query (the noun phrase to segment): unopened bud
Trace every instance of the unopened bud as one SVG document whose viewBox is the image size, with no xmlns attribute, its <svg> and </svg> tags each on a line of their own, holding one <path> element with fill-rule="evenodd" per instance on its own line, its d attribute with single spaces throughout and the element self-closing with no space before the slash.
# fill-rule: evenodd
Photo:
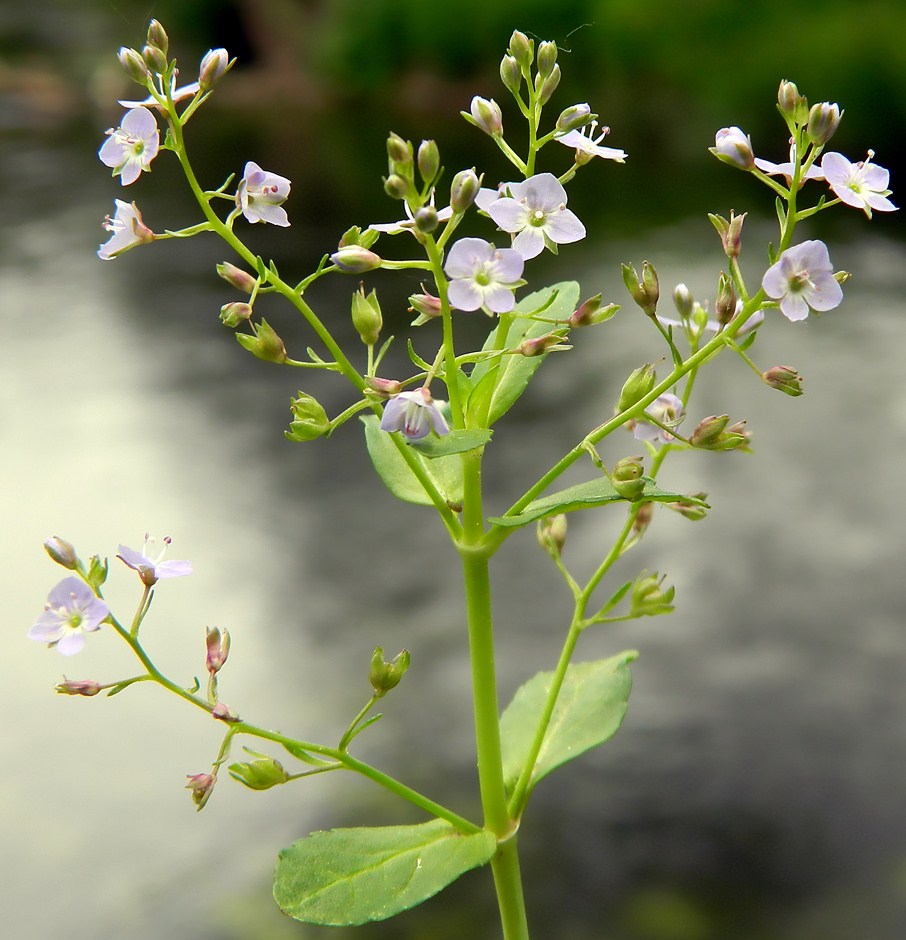
<svg viewBox="0 0 906 940">
<path fill-rule="evenodd" d="M 559 116 L 556 122 L 556 128 L 558 132 L 565 133 L 585 126 L 597 117 L 590 111 L 590 107 L 588 103 L 581 103 L 566 108 Z"/>
<path fill-rule="evenodd" d="M 537 537 L 539 545 L 555 560 L 560 557 L 565 543 L 567 531 L 567 519 L 565 514 L 558 514 L 553 516 L 545 517 L 539 521 L 537 529 Z"/>
<path fill-rule="evenodd" d="M 251 754 L 257 758 L 253 761 L 237 762 L 229 765 L 228 770 L 231 777 L 253 790 L 264 790 L 287 782 L 290 778 L 280 762 L 275 759 L 262 754 L 246 749 Z"/>
<path fill-rule="evenodd" d="M 289 430 L 284 432 L 286 438 L 296 442 L 305 442 L 317 439 L 326 435 L 332 426 L 323 406 L 313 397 L 299 390 L 290 405 L 292 417 Z"/>
<path fill-rule="evenodd" d="M 730 221 L 719 215 L 709 213 L 709 218 L 720 236 L 725 254 L 730 258 L 738 258 L 741 248 L 741 233 L 746 214 L 736 215 L 731 211 Z"/>
<path fill-rule="evenodd" d="M 778 107 L 781 113 L 789 117 L 795 117 L 800 106 L 800 102 L 804 100 L 800 94 L 795 83 L 783 79 L 780 83 L 778 91 Z"/>
<path fill-rule="evenodd" d="M 202 92 L 210 90 L 232 66 L 236 60 L 230 60 L 227 50 L 223 48 L 208 50 L 201 61 L 199 69 L 199 87 Z"/>
<path fill-rule="evenodd" d="M 807 127 L 808 136 L 813 143 L 820 146 L 824 145 L 835 133 L 839 125 L 842 115 L 839 107 L 836 103 L 822 102 L 812 106 L 809 112 Z"/>
<path fill-rule="evenodd" d="M 222 306 L 220 312 L 220 318 L 225 326 L 233 328 L 245 321 L 249 320 L 253 311 L 251 306 L 245 302 L 230 302 Z"/>
<path fill-rule="evenodd" d="M 646 481 L 642 478 L 643 470 L 643 459 L 640 455 L 623 458 L 617 462 L 611 475 L 611 481 L 615 491 L 623 498 L 633 502 L 637 501 L 642 497 Z"/>
<path fill-rule="evenodd" d="M 405 140 L 392 131 L 387 140 L 387 150 L 391 171 L 411 179 L 413 162 L 413 148 L 411 142 Z"/>
<path fill-rule="evenodd" d="M 721 128 L 716 135 L 714 148 L 710 148 L 712 153 L 724 162 L 744 170 L 751 170 L 754 166 L 754 155 L 750 137 L 743 132 L 738 126 Z"/>
<path fill-rule="evenodd" d="M 556 42 L 544 41 L 539 44 L 537 52 L 536 63 L 537 72 L 544 78 L 550 76 L 556 64 L 558 52 Z"/>
<path fill-rule="evenodd" d="M 62 694 L 89 697 L 97 695 L 103 687 L 96 680 L 70 680 L 64 678 L 64 681 L 55 687 L 56 691 Z"/>
<path fill-rule="evenodd" d="M 368 346 L 373 346 L 378 340 L 383 323 L 381 310 L 376 293 L 374 290 L 366 297 L 363 286 L 352 295 L 351 312 L 353 324 L 363 343 Z"/>
<path fill-rule="evenodd" d="M 141 85 L 145 86 L 150 76 L 150 73 L 146 64 L 140 53 L 134 49 L 126 47 L 122 47 L 117 54 L 120 63 L 126 72 L 133 81 Z"/>
<path fill-rule="evenodd" d="M 501 80 L 504 85 L 512 94 L 517 95 L 520 89 L 522 81 L 522 74 L 518 61 L 511 55 L 507 54 L 503 56 L 500 65 L 500 74 Z"/>
<path fill-rule="evenodd" d="M 343 273 L 354 274 L 362 274 L 379 268 L 383 260 L 375 253 L 358 245 L 342 246 L 334 253 L 330 255 L 330 259 Z"/>
<path fill-rule="evenodd" d="M 440 166 L 440 159 L 438 146 L 434 140 L 423 140 L 419 147 L 417 155 L 417 161 L 420 175 L 424 183 L 429 186 L 433 183 L 438 173 Z"/>
<path fill-rule="evenodd" d="M 218 275 L 228 283 L 244 293 L 250 294 L 258 283 L 256 278 L 252 275 L 229 262 L 221 262 L 216 267 Z"/>
<path fill-rule="evenodd" d="M 376 695 L 380 698 L 398 685 L 410 665 L 410 654 L 408 650 L 403 650 L 389 662 L 385 660 L 382 647 L 376 647 L 370 665 L 369 680 Z"/>
<path fill-rule="evenodd" d="M 142 50 L 142 57 L 147 67 L 151 73 L 157 74 L 161 74 L 167 70 L 167 60 L 165 55 L 158 47 L 151 45 L 145 45 Z"/>
<path fill-rule="evenodd" d="M 420 317 L 428 319 L 441 316 L 442 312 L 442 307 L 440 298 L 427 293 L 409 295 L 409 300 L 410 306 L 408 311 L 417 313 Z"/>
<path fill-rule="evenodd" d="M 416 211 L 414 219 L 416 230 L 426 234 L 433 232 L 438 227 L 438 214 L 435 207 L 430 205 L 421 207 Z"/>
<path fill-rule="evenodd" d="M 665 577 L 658 578 L 657 574 L 647 575 L 643 573 L 634 583 L 631 591 L 630 602 L 630 616 L 634 617 L 660 615 L 672 612 L 674 608 L 672 602 L 675 592 L 675 587 L 671 586 L 666 589 L 662 587 Z"/>
<path fill-rule="evenodd" d="M 466 211 L 473 203 L 480 189 L 481 181 L 474 168 L 470 168 L 457 173 L 452 180 L 450 194 L 450 204 L 454 213 L 461 213 Z"/>
<path fill-rule="evenodd" d="M 632 407 L 648 394 L 655 386 L 657 380 L 655 368 L 649 363 L 634 370 L 623 385 L 616 407 L 616 412 L 621 413 Z"/>
<path fill-rule="evenodd" d="M 561 78 L 561 70 L 559 65 L 555 64 L 550 74 L 544 79 L 538 92 L 539 101 L 542 105 L 547 103 L 553 95 L 559 85 Z"/>
<path fill-rule="evenodd" d="M 804 392 L 802 385 L 803 379 L 794 368 L 783 366 L 775 366 L 762 374 L 763 381 L 771 387 L 779 390 L 792 397 L 801 396 Z"/>
<path fill-rule="evenodd" d="M 392 198 L 400 200 L 404 199 L 409 191 L 409 183 L 401 176 L 397 174 L 392 174 L 384 180 L 384 191 Z"/>
<path fill-rule="evenodd" d="M 653 519 L 654 505 L 653 501 L 647 501 L 642 503 L 638 506 L 633 520 L 632 529 L 634 533 L 638 536 L 642 535 L 650 525 Z"/>
<path fill-rule="evenodd" d="M 158 20 L 152 19 L 149 24 L 147 35 L 147 43 L 155 47 L 161 51 L 165 57 L 168 52 L 169 46 L 169 42 L 167 34 L 162 25 Z"/>
<path fill-rule="evenodd" d="M 715 302 L 715 311 L 717 319 L 720 324 L 725 325 L 731 321 L 736 313 L 737 299 L 732 280 L 725 272 L 721 272 L 719 276 L 717 298 Z"/>
<path fill-rule="evenodd" d="M 699 521 L 705 517 L 709 508 L 706 503 L 707 493 L 700 492 L 693 494 L 689 499 L 682 499 L 672 502 L 663 503 L 664 506 L 678 513 L 691 521 Z"/>
<path fill-rule="evenodd" d="M 684 283 L 680 283 L 674 288 L 673 295 L 673 302 L 682 320 L 688 320 L 692 314 L 694 303 L 693 295 L 689 289 Z"/>
<path fill-rule="evenodd" d="M 552 332 L 542 336 L 523 340 L 516 348 L 514 352 L 530 358 L 542 355 L 552 351 L 563 351 L 573 348 L 569 345 L 561 342 L 565 337 L 562 333 Z"/>
<path fill-rule="evenodd" d="M 472 122 L 487 134 L 493 137 L 501 136 L 503 132 L 502 113 L 499 105 L 492 99 L 487 99 L 477 95 L 472 98 L 470 106 L 470 114 Z"/>
<path fill-rule="evenodd" d="M 45 550 L 52 560 L 58 564 L 70 570 L 75 570 L 78 564 L 78 557 L 72 544 L 65 540 L 55 536 L 48 539 L 43 543 Z"/>
<path fill-rule="evenodd" d="M 385 399 L 398 394 L 403 390 L 403 384 L 396 380 L 388 379 L 372 376 L 368 376 L 365 380 L 368 387 L 379 398 Z"/>
<path fill-rule="evenodd" d="M 630 294 L 635 301 L 647 315 L 651 316 L 655 315 L 659 297 L 659 286 L 656 269 L 647 260 L 643 264 L 641 280 L 634 266 L 622 263 L 621 268 L 624 282 Z"/>
<path fill-rule="evenodd" d="M 747 446 L 751 437 L 745 430 L 745 421 L 739 421 L 730 426 L 728 414 L 707 416 L 696 426 L 689 439 L 692 445 L 697 448 L 720 451 L 735 449 Z"/>
<path fill-rule="evenodd" d="M 516 60 L 521 67 L 528 68 L 532 63 L 534 56 L 534 43 L 525 34 L 517 30 L 513 32 L 510 38 L 508 49 L 509 54 Z"/>
<path fill-rule="evenodd" d="M 229 706 L 222 702 L 217 702 L 213 707 L 211 713 L 213 718 L 229 723 L 235 723 L 241 720 L 238 714 L 232 710 Z"/>
<path fill-rule="evenodd" d="M 570 327 L 580 327 L 590 325 L 594 322 L 594 318 L 601 306 L 602 295 L 599 293 L 583 302 L 570 316 L 568 321 Z M 607 305 L 611 307 L 616 307 L 616 305 Z"/>
<path fill-rule="evenodd" d="M 228 631 L 216 627 L 206 629 L 206 666 L 209 673 L 213 675 L 218 673 L 227 660 L 230 648 L 230 637 Z"/>
<path fill-rule="evenodd" d="M 187 775 L 188 782 L 185 787 L 192 791 L 192 798 L 198 811 L 204 808 L 212 793 L 217 779 L 215 774 L 203 773 L 201 774 Z"/>
<path fill-rule="evenodd" d="M 276 333 L 266 320 L 262 319 L 255 329 L 255 334 L 237 333 L 236 338 L 240 344 L 258 358 L 279 364 L 286 362 L 288 358 L 283 341 Z"/>
</svg>

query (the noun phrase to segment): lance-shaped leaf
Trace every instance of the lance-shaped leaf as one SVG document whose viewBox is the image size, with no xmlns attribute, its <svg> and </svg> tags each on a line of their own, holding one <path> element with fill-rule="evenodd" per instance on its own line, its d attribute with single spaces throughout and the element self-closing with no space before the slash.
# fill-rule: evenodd
<svg viewBox="0 0 906 940">
<path fill-rule="evenodd" d="M 627 709 L 631 685 L 631 675 L 628 665 L 638 657 L 637 651 L 626 651 L 608 659 L 569 666 L 550 722 L 532 772 L 530 787 L 559 766 L 611 738 L 619 728 Z M 520 687 L 501 717 L 504 776 L 507 787 L 512 788 L 526 764 L 547 699 L 554 672 L 541 672 Z"/>
<path fill-rule="evenodd" d="M 533 501 L 526 506 L 520 513 L 509 516 L 489 517 L 488 522 L 503 527 L 516 527 L 525 525 L 549 515 L 574 511 L 617 502 L 624 499 L 614 489 L 610 479 L 603 475 L 593 480 L 572 486 L 566 489 Z M 708 508 L 708 504 L 696 497 L 678 494 L 662 490 L 649 478 L 644 478 L 645 486 L 638 501 L 685 502 Z"/>
<path fill-rule="evenodd" d="M 488 425 L 493 425 L 519 399 L 546 355 L 537 356 L 505 355 L 484 360 L 475 365 L 470 377 L 472 388 L 468 403 L 469 416 L 473 418 L 482 413 L 489 395 Z M 578 305 L 580 286 L 575 282 L 564 282 L 526 296 L 517 304 L 512 313 L 501 316 L 497 326 L 488 336 L 482 351 L 489 352 L 496 349 L 501 331 L 506 330 L 505 348 L 514 349 L 524 340 L 540 337 L 554 329 L 556 324 L 530 318 L 525 315 L 535 313 L 548 319 L 567 320 Z"/>
<path fill-rule="evenodd" d="M 314 832 L 280 852 L 274 883 L 274 897 L 281 909 L 293 918 L 307 923 L 327 926 L 356 925 L 385 919 L 427 900 L 466 872 L 489 862 L 497 847 L 495 836 L 486 829 L 474 834 L 464 834 L 444 820 L 437 819 L 421 825 L 369 828 L 356 828 Z"/>
<path fill-rule="evenodd" d="M 483 446 L 489 442 L 494 432 L 489 429 L 456 429 L 442 436 L 429 436 L 413 442 L 411 446 L 424 456 L 433 459 L 439 457 L 462 453 Z"/>
<path fill-rule="evenodd" d="M 389 432 L 381 430 L 379 420 L 374 414 L 361 417 L 365 430 L 366 446 L 375 469 L 391 493 L 401 500 L 422 505 L 433 505 L 430 497 L 397 448 Z M 462 503 L 463 485 L 461 459 L 454 455 L 442 456 L 429 460 L 424 458 L 413 449 L 413 454 L 423 467 L 425 472 L 449 504 Z"/>
</svg>

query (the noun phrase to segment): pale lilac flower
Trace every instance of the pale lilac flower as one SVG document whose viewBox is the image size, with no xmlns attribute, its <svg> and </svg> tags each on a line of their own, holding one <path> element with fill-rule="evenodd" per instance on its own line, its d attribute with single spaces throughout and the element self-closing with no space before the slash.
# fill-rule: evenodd
<svg viewBox="0 0 906 940">
<path fill-rule="evenodd" d="M 870 162 L 875 153 L 869 149 L 866 161 L 852 163 L 841 154 L 834 152 L 826 153 L 822 159 L 822 167 L 826 180 L 837 197 L 850 206 L 863 209 L 870 219 L 873 210 L 882 211 L 893 211 L 897 209 L 887 197 L 890 192 L 888 188 L 889 178 L 889 171 Z"/>
<path fill-rule="evenodd" d="M 183 560 L 162 561 L 171 541 L 168 536 L 161 540 L 163 547 L 158 550 L 157 539 L 146 534 L 142 551 L 138 551 L 123 545 L 118 546 L 118 557 L 128 566 L 139 572 L 142 582 L 149 587 L 154 585 L 158 580 L 189 575 L 193 571 L 191 562 Z"/>
<path fill-rule="evenodd" d="M 404 206 L 407 218 L 398 222 L 390 223 L 378 223 L 369 225 L 368 229 L 388 234 L 399 234 L 405 232 L 413 232 L 416 226 L 415 217 L 407 202 Z M 449 206 L 438 211 L 436 217 L 438 223 L 445 222 L 451 218 L 453 209 Z M 433 208 L 434 203 L 433 196 L 429 205 Z"/>
<path fill-rule="evenodd" d="M 290 181 L 284 177 L 264 171 L 253 160 L 245 164 L 244 174 L 238 185 L 235 198 L 236 204 L 248 221 L 253 223 L 264 222 L 283 227 L 290 226 L 285 210 L 281 206 L 288 196 L 290 188 Z"/>
<path fill-rule="evenodd" d="M 526 260 L 536 257 L 548 246 L 575 242 L 585 237 L 585 227 L 575 214 L 566 208 L 567 197 L 565 189 L 552 173 L 543 173 L 532 176 L 523 182 L 508 185 L 510 195 L 493 200 L 486 211 L 502 230 L 515 236 L 512 247 Z"/>
<path fill-rule="evenodd" d="M 823 242 L 816 240 L 809 240 L 792 247 L 783 252 L 776 263 L 770 267 L 763 277 L 762 286 L 768 296 L 779 301 L 780 310 L 791 322 L 806 319 L 810 308 L 816 311 L 826 311 L 834 308 L 840 304 L 843 295 L 841 286 L 834 277 L 827 249 Z"/>
<path fill-rule="evenodd" d="M 127 203 L 118 199 L 115 202 L 116 210 L 112 220 L 109 215 L 105 217 L 103 227 L 112 234 L 108 241 L 99 247 L 97 254 L 103 260 L 111 260 L 129 249 L 141 244 L 152 241 L 155 237 L 154 233 L 144 224 L 141 213 L 135 203 Z"/>
<path fill-rule="evenodd" d="M 523 272 L 524 258 L 520 253 L 512 249 L 496 249 L 494 245 L 477 238 L 464 238 L 457 241 L 450 249 L 444 267 L 445 272 L 451 279 L 448 296 L 452 306 L 463 311 L 471 311 L 484 307 L 493 312 L 502 313 L 510 311 L 515 305 L 513 291 Z"/>
<path fill-rule="evenodd" d="M 795 144 L 791 139 L 790 146 L 790 158 L 788 162 L 778 164 L 759 158 L 754 159 L 755 166 L 767 175 L 781 175 L 785 177 L 789 185 L 791 181 L 796 160 L 796 151 Z M 820 181 L 826 177 L 820 167 L 813 165 L 800 176 L 800 184 L 807 180 L 813 180 Z"/>
<path fill-rule="evenodd" d="M 598 124 L 597 120 L 592 122 L 580 129 L 573 130 L 555 138 L 560 143 L 576 150 L 588 157 L 599 157 L 623 163 L 628 154 L 620 149 L 600 146 L 600 143 L 610 131 L 610 127 L 602 126 L 600 134 L 595 138 L 594 134 Z"/>
<path fill-rule="evenodd" d="M 170 91 L 171 100 L 176 103 L 187 98 L 192 97 L 199 91 L 199 82 L 194 82 L 177 89 L 176 84 L 176 76 L 175 73 L 171 80 Z M 119 100 L 118 103 L 125 108 L 156 108 L 162 111 L 165 110 L 156 98 L 150 95 L 146 98 L 141 100 Z"/>
<path fill-rule="evenodd" d="M 663 393 L 646 408 L 644 413 L 649 415 L 668 427 L 676 428 L 686 416 L 681 398 L 671 393 Z M 637 422 L 633 431 L 635 439 L 652 442 L 668 443 L 674 439 L 673 435 L 656 425 L 646 422 L 643 418 Z"/>
<path fill-rule="evenodd" d="M 155 117 L 145 107 L 134 107 L 126 113 L 119 127 L 107 130 L 108 138 L 99 150 L 98 154 L 101 161 L 106 165 L 113 168 L 113 175 L 121 175 L 122 186 L 129 185 L 137 180 L 141 173 L 149 171 L 151 161 L 155 158 L 159 150 L 159 130 Z"/>
<path fill-rule="evenodd" d="M 84 633 L 98 630 L 102 621 L 109 615 L 109 609 L 84 582 L 75 577 L 67 577 L 51 590 L 43 612 L 28 632 L 29 638 L 56 647 L 61 654 L 68 656 L 77 653 L 83 648 L 85 640 Z"/>
<path fill-rule="evenodd" d="M 474 203 L 478 208 L 487 213 L 490 206 L 498 200 L 507 196 L 507 191 L 517 184 L 513 182 L 500 183 L 496 189 L 487 187 L 480 188 L 475 198 Z"/>
<path fill-rule="evenodd" d="M 718 131 L 715 138 L 715 146 L 712 150 L 717 156 L 725 161 L 745 170 L 750 170 L 754 164 L 754 156 L 750 137 L 737 126 L 723 128 Z"/>
<path fill-rule="evenodd" d="M 394 397 L 385 405 L 380 426 L 383 431 L 401 431 L 409 440 L 418 440 L 426 436 L 432 430 L 438 435 L 446 435 L 450 430 L 438 403 L 432 397 L 426 386 L 415 390 L 401 393 Z"/>
</svg>

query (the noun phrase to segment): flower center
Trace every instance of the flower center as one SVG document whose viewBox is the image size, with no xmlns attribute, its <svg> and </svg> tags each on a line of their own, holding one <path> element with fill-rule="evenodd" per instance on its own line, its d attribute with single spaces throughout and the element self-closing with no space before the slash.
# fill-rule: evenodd
<svg viewBox="0 0 906 940">
<path fill-rule="evenodd" d="M 537 227 L 543 226 L 545 224 L 546 216 L 544 211 L 540 209 L 536 209 L 532 211 L 530 218 L 530 225 Z"/>
<path fill-rule="evenodd" d="M 813 286 L 807 270 L 803 270 L 792 275 L 789 280 L 789 293 L 800 293 L 809 287 Z"/>
</svg>

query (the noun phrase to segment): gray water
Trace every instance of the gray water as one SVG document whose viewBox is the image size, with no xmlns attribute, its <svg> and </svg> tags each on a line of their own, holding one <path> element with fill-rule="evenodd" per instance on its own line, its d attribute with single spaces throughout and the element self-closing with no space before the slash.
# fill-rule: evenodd
<svg viewBox="0 0 906 940">
<path fill-rule="evenodd" d="M 302 447 L 281 440 L 299 375 L 251 360 L 216 321 L 218 306 L 231 298 L 212 274 L 220 254 L 206 242 L 153 246 L 104 264 L 93 256 L 112 191 L 102 178 L 97 188 L 11 201 L 0 257 L 3 631 L 0 652 L 6 694 L 0 907 L 14 937 L 245 938 L 327 935 L 283 921 L 270 903 L 268 879 L 277 850 L 316 827 L 418 819 L 363 782 L 335 775 L 258 794 L 223 779 L 206 811 L 195 814 L 183 777 L 206 769 L 219 747 L 219 728 L 148 685 L 89 701 L 54 695 L 60 676 L 106 680 L 136 671 L 110 634 L 91 636 L 86 651 L 68 661 L 24 638 L 59 572 L 44 556 L 40 541 L 54 533 L 113 559 L 118 542 L 137 545 L 146 531 L 173 536 L 172 557 L 193 559 L 196 575 L 161 585 L 144 636 L 165 670 L 186 680 L 204 668 L 204 626 L 228 627 L 235 643 L 222 680 L 223 697 L 246 718 L 302 736 L 333 740 L 367 697 L 366 668 L 374 645 L 412 650 L 413 667 L 360 747 L 362 755 L 467 812 L 476 812 L 466 649 L 455 556 L 427 509 L 396 504 L 370 472 L 354 421 L 330 441 Z M 906 733 L 902 472 L 906 448 L 906 405 L 900 391 L 906 251 L 876 236 L 854 212 L 849 226 L 862 240 L 830 245 L 835 266 L 856 272 L 842 308 L 801 326 L 771 316 L 753 351 L 761 365 L 792 364 L 807 377 L 807 395 L 796 401 L 764 387 L 739 362 L 721 358 L 702 378 L 695 411 L 746 417 L 754 434 L 755 455 L 679 455 L 665 469 L 665 486 L 711 494 L 712 516 L 695 525 L 665 511 L 619 573 L 659 570 L 677 587 L 678 613 L 586 634 L 578 655 L 588 659 L 640 649 L 629 716 L 616 740 L 540 785 L 523 827 L 524 866 L 538 937 L 572 938 L 898 940 L 906 931 Z M 628 305 L 610 325 L 580 334 L 570 357 L 551 358 L 488 452 L 489 510 L 500 509 L 610 410 L 626 373 L 652 356 L 652 336 L 639 312 Z M 508 541 L 495 563 L 502 700 L 536 670 L 552 667 L 568 614 L 566 593 L 529 531 Z M 721 263 L 707 222 L 696 220 L 627 245 L 605 244 L 562 253 L 556 272 L 622 301 L 618 260 L 654 260 L 665 286 L 684 279 L 699 297 L 709 294 Z M 492 911 L 487 883 L 472 875 L 415 916 L 359 931 L 365 937 L 458 935 L 458 910 Z M 618 521 L 604 510 L 571 518 L 567 558 L 586 571 L 600 558 Z M 124 618 L 138 599 L 135 577 L 112 560 L 110 604 Z M 20 155 L 22 173 L 69 173 L 46 152 Z M 344 405 L 345 390 L 319 379 L 310 386 L 334 412 Z M 351 281 L 327 299 L 343 318 Z M 496 937 L 493 917 L 468 935 Z"/>
</svg>

